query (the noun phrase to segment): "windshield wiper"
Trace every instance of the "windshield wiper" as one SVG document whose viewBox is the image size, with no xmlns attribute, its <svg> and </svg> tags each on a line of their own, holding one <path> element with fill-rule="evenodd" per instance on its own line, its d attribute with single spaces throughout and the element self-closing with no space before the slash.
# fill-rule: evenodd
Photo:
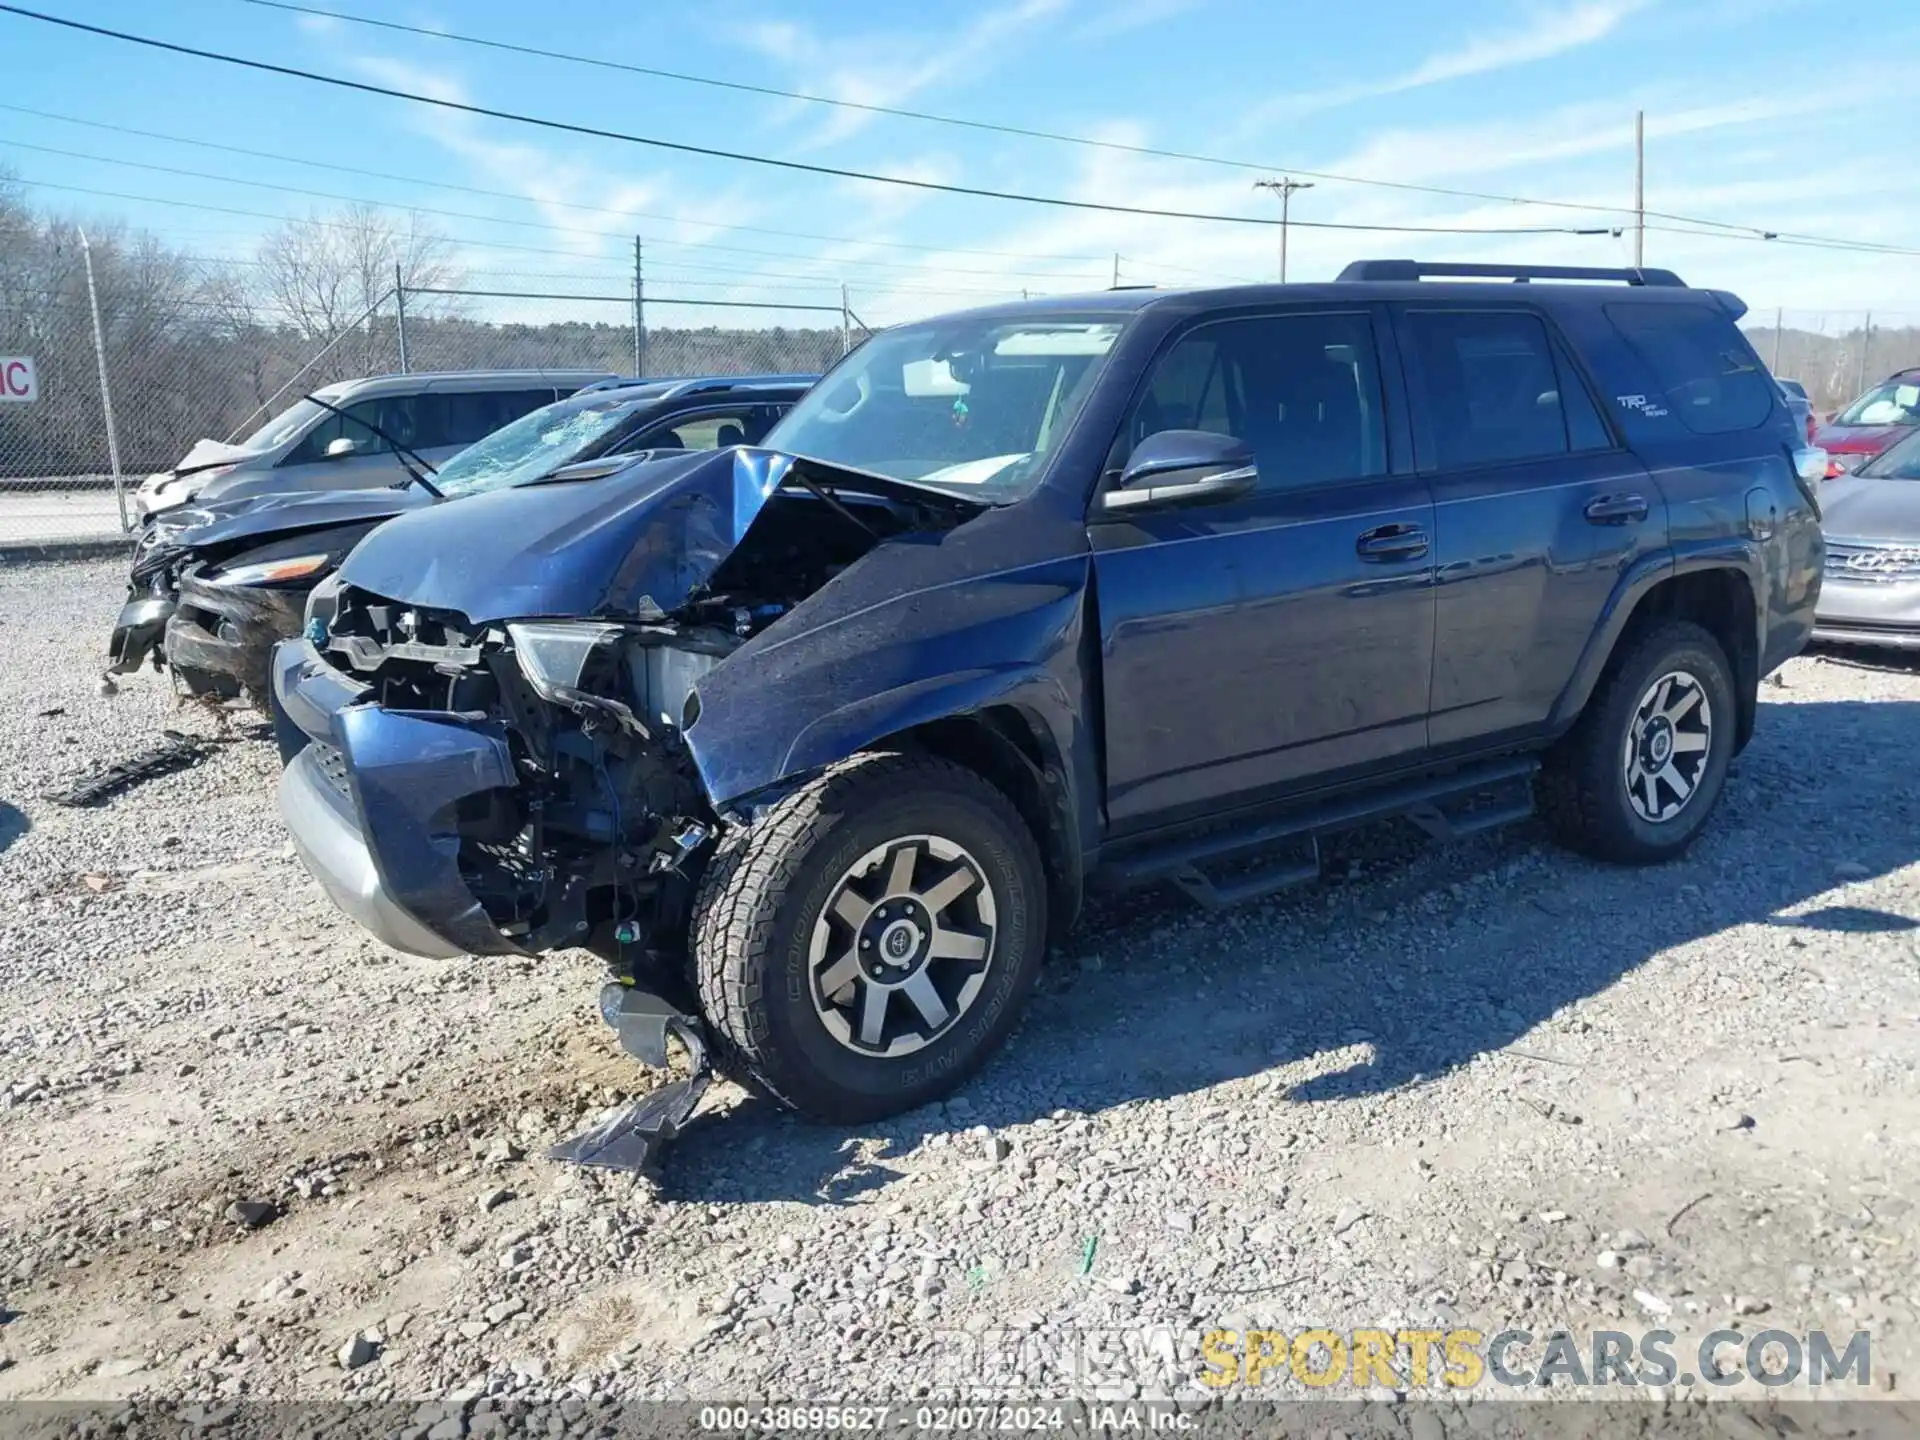
<svg viewBox="0 0 1920 1440">
<path fill-rule="evenodd" d="M 418 484 L 437 500 L 445 498 L 444 493 L 409 462 L 409 457 L 428 473 L 437 473 L 434 467 L 417 453 L 375 423 L 353 416 L 329 402 L 309 393 L 302 397 L 347 421 L 362 426 L 389 444 L 403 468 L 407 470 L 411 482 Z"/>
</svg>

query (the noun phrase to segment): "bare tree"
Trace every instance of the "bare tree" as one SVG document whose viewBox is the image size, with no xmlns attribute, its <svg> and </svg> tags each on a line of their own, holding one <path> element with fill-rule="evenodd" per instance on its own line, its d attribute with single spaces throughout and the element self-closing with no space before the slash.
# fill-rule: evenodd
<svg viewBox="0 0 1920 1440">
<path fill-rule="evenodd" d="M 259 284 L 266 300 L 283 314 L 309 341 L 325 343 L 348 327 L 364 323 L 365 339 L 359 362 L 362 369 L 377 369 L 378 358 L 391 356 L 392 319 L 382 326 L 376 315 L 384 308 L 391 317 L 395 270 L 406 288 L 445 289 L 456 287 L 463 276 L 451 260 L 452 244 L 414 211 L 401 216 L 372 205 L 358 203 L 342 211 L 292 220 L 262 240 L 258 252 Z M 424 316 L 446 308 L 422 301 L 409 301 L 409 311 Z"/>
</svg>

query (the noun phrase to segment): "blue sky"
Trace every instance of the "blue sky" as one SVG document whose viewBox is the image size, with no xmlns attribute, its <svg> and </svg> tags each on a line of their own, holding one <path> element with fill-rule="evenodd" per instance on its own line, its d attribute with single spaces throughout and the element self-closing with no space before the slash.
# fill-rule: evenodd
<svg viewBox="0 0 1920 1440">
<path fill-rule="evenodd" d="M 1631 204 L 1633 110 L 1648 112 L 1648 208 L 1766 227 L 1920 245 L 1920 186 L 1908 161 L 1920 8 L 1881 7 L 1866 37 L 1858 8 L 1825 0 L 1384 0 L 1347 8 L 1258 0 L 981 0 L 970 6 L 878 6 L 830 0 L 725 0 L 687 6 L 509 0 L 315 0 L 324 6 L 434 28 L 886 105 L 1336 174 L 1606 205 Z M 1118 251 L 1123 281 L 1174 284 L 1274 277 L 1278 236 L 1266 229 L 1051 210 L 803 175 L 529 129 L 127 46 L 0 14 L 0 105 L 500 193 L 497 197 L 313 168 L 0 109 L 0 160 L 26 180 L 150 200 L 29 187 L 41 205 L 145 226 L 202 256 L 245 255 L 274 217 L 338 207 L 301 190 L 459 213 L 431 216 L 477 285 L 620 292 L 637 233 L 643 234 L 651 294 L 836 303 L 843 282 L 862 317 L 880 324 L 998 296 L 1102 287 Z M 430 93 L 648 135 L 885 173 L 1174 209 L 1272 216 L 1279 202 L 1251 186 L 1259 172 L 1043 142 L 711 89 L 286 14 L 230 0 L 41 0 L 41 7 L 76 19 Z M 1758 310 L 1920 312 L 1920 261 L 1653 231 L 1646 260 L 1743 295 Z M 1292 202 L 1296 220 L 1475 227 L 1622 224 L 1625 218 L 1320 180 Z M 1290 278 L 1328 278 L 1350 257 L 1373 254 L 1625 263 L 1629 238 L 1364 235 L 1294 228 Z M 205 179 L 109 163 L 108 158 L 231 178 Z"/>
</svg>

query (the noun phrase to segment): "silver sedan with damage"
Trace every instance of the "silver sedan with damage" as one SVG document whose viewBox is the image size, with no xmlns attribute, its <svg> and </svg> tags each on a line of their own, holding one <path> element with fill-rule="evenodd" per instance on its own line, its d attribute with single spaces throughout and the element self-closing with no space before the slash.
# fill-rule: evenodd
<svg viewBox="0 0 1920 1440">
<path fill-rule="evenodd" d="M 1825 576 L 1818 603 L 1814 640 L 1836 643 L 1888 647 L 1920 652 L 1920 432 L 1914 433 L 1851 474 L 1824 484 L 1820 490 L 1826 546 Z"/>
</svg>

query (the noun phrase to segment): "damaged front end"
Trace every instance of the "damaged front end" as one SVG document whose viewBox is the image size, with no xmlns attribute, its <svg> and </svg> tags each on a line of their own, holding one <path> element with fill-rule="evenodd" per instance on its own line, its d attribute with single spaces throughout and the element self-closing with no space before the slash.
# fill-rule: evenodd
<svg viewBox="0 0 1920 1440">
<path fill-rule="evenodd" d="M 673 1029 L 703 1063 L 685 969 L 685 935 L 697 884 L 720 827 L 686 742 L 704 678 L 881 541 L 977 512 L 964 501 L 926 505 L 882 494 L 828 493 L 818 479 L 795 477 L 789 456 L 738 450 L 638 462 L 621 475 L 590 485 L 526 486 L 400 519 L 374 533 L 310 602 L 304 635 L 274 653 L 275 725 L 286 761 L 281 808 L 305 862 L 343 909 L 389 946 L 426 955 L 529 953 L 580 945 L 608 960 L 621 1001 L 608 1014 L 634 1053 L 658 1064 Z M 668 1028 L 642 1041 L 616 1018 L 633 1004 Z M 666 1103 L 653 1128 L 677 1126 L 677 1102 Z M 602 1137 L 616 1154 L 630 1133 Z"/>
<path fill-rule="evenodd" d="M 128 593 L 110 635 L 105 676 L 133 673 L 150 662 L 159 670 L 165 663 L 164 636 L 178 601 L 178 570 L 192 550 L 180 541 L 183 533 L 210 518 L 202 512 L 183 512 L 149 523 L 135 544 Z"/>
</svg>

